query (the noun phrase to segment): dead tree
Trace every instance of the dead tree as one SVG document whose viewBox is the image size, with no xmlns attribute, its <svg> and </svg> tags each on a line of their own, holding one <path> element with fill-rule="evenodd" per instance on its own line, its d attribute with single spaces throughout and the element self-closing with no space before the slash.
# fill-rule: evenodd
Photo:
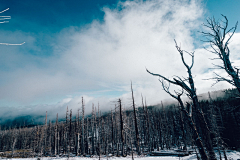
<svg viewBox="0 0 240 160">
<path fill-rule="evenodd" d="M 199 150 L 200 155 L 203 160 L 208 159 L 209 159 L 206 152 L 204 148 L 203 142 L 199 135 L 195 122 L 193 121 L 192 114 L 192 107 L 188 102 L 187 107 L 187 109 L 185 108 L 182 100 L 181 97 L 183 94 L 183 89 L 181 94 L 175 91 L 176 96 L 169 91 L 170 83 L 169 86 L 165 86 L 167 85 L 163 82 L 165 81 L 161 81 L 163 89 L 171 96 L 177 100 L 179 101 L 180 107 L 182 111 L 185 115 L 187 118 L 188 122 L 190 126 L 193 131 L 193 136 L 196 144 Z"/>
<path fill-rule="evenodd" d="M 216 19 L 212 18 L 207 19 L 207 23 L 203 25 L 209 29 L 210 29 L 210 32 L 201 32 L 207 39 L 206 41 L 210 43 L 211 51 L 209 50 L 211 53 L 216 54 L 218 58 L 213 58 L 215 59 L 219 59 L 222 61 L 222 65 L 213 65 L 218 69 L 224 69 L 230 78 L 231 79 L 223 77 L 216 73 L 215 72 L 216 77 L 212 78 L 210 78 L 216 80 L 216 83 L 223 81 L 227 82 L 236 87 L 237 88 L 239 93 L 240 93 L 240 85 L 239 70 L 240 69 L 233 66 L 229 56 L 230 56 L 230 51 L 228 46 L 230 41 L 236 30 L 238 23 L 238 21 L 233 28 L 228 29 L 228 20 L 226 16 L 222 15 L 224 19 L 224 20 L 220 22 L 215 20 Z"/>
<path fill-rule="evenodd" d="M 59 154 L 59 149 L 58 151 L 59 146 L 59 142 L 58 131 L 58 113 L 57 113 L 55 125 L 55 132 L 54 147 L 54 154 L 55 156 Z"/>
<path fill-rule="evenodd" d="M 186 134 L 186 132 L 184 124 L 183 115 L 182 114 L 183 112 L 180 106 L 179 112 L 180 116 L 180 122 L 181 120 L 180 124 L 181 122 L 182 137 L 184 145 L 183 150 L 187 150 Z"/>
<path fill-rule="evenodd" d="M 68 112 L 68 107 L 67 105 L 66 116 L 66 123 L 64 127 L 64 154 L 67 154 L 68 152 L 68 135 L 69 137 L 68 133 L 69 125 L 68 126 L 69 123 L 68 118 L 68 114 L 69 110 Z"/>
<path fill-rule="evenodd" d="M 39 133 L 40 132 L 39 136 L 40 134 L 39 143 L 39 147 L 40 155 L 42 158 L 43 152 L 43 145 L 44 147 L 43 142 L 45 133 L 44 130 L 45 127 L 39 127 L 40 129 Z"/>
<path fill-rule="evenodd" d="M 112 136 L 111 134 L 112 143 L 112 147 L 111 145 L 112 149 L 111 149 L 113 156 L 114 154 L 114 146 L 115 142 L 114 133 L 114 126 L 113 113 L 111 109 L 111 130 Z"/>
<path fill-rule="evenodd" d="M 80 139 L 79 134 L 80 136 L 79 131 L 79 110 L 78 108 L 78 112 L 76 116 L 75 123 L 75 152 L 77 157 L 79 154 L 79 137 Z"/>
<path fill-rule="evenodd" d="M 121 138 L 121 142 L 122 146 L 121 147 L 123 148 L 121 149 L 122 151 L 121 153 L 123 157 L 124 155 L 124 133 L 123 122 L 122 107 L 121 100 L 120 98 L 118 102 L 119 102 L 120 117 L 120 127 L 121 133 L 120 134 Z"/>
<path fill-rule="evenodd" d="M 225 143 L 222 138 L 221 135 L 220 130 L 221 132 L 221 128 L 224 128 L 224 126 L 220 110 L 220 108 L 214 105 L 213 102 L 212 98 L 211 97 L 210 92 L 208 92 L 210 104 L 209 107 L 210 116 L 211 116 L 210 120 L 213 128 L 214 128 L 216 145 L 217 145 L 219 154 L 220 160 L 223 158 L 221 158 L 221 154 L 220 150 L 222 150 L 224 155 L 225 160 L 227 160 L 227 157 L 225 149 L 226 149 L 225 144 Z M 218 122 L 220 119 L 220 124 L 222 125 L 218 126 Z"/>
<path fill-rule="evenodd" d="M 47 110 L 46 113 L 45 121 L 44 132 L 44 155 L 46 153 L 47 149 Z"/>
<path fill-rule="evenodd" d="M 149 135 L 150 137 L 149 133 L 149 129 L 148 127 L 149 127 L 148 123 L 147 119 L 148 121 L 147 114 L 147 108 L 146 103 L 144 106 L 143 96 L 141 95 L 142 100 L 143 114 L 143 122 L 142 127 L 144 134 L 144 148 L 145 148 L 147 144 L 149 150 L 150 146 L 149 148 L 149 138 L 150 140 Z"/>
<path fill-rule="evenodd" d="M 164 143 L 166 147 L 166 149 L 170 149 L 170 144 L 169 146 L 170 140 L 169 134 L 169 130 L 168 126 L 169 128 L 168 118 L 166 114 L 166 112 L 163 105 L 162 101 L 161 100 L 162 110 L 162 114 L 159 115 L 162 115 L 158 118 L 160 118 L 160 124 L 161 122 L 160 126 L 161 126 L 159 130 L 159 131 L 163 133 L 163 134 L 164 135 L 160 136 L 161 137 L 163 136 L 163 140 L 165 140 L 161 142 Z M 162 130 L 164 131 L 161 131 Z"/>
<path fill-rule="evenodd" d="M 199 121 L 199 124 L 197 124 L 201 129 L 203 133 L 206 138 L 205 145 L 207 149 L 209 156 L 207 156 L 205 152 L 201 151 L 202 149 L 200 144 L 197 144 L 201 155 L 202 159 L 207 159 L 216 160 L 216 156 L 213 149 L 212 142 L 210 136 L 210 131 L 207 124 L 203 113 L 198 101 L 198 96 L 197 98 L 196 90 L 194 82 L 192 75 L 192 71 L 191 71 L 194 64 L 194 52 L 190 53 L 181 49 L 177 44 L 175 40 L 176 47 L 181 57 L 182 62 L 186 68 L 187 69 L 188 77 L 189 78 L 184 78 L 184 79 L 177 76 L 171 80 L 159 74 L 156 74 L 151 72 L 146 69 L 148 73 L 149 73 L 154 76 L 158 76 L 160 78 L 160 82 L 164 80 L 174 85 L 179 86 L 181 87 L 183 91 L 185 91 L 187 95 L 191 100 L 193 104 L 194 109 L 196 110 L 197 114 L 196 114 Z M 192 57 L 192 62 L 190 66 L 185 62 L 184 55 L 183 57 L 184 52 L 188 54 Z M 197 142 L 201 140 L 202 141 L 201 139 L 195 141 L 197 141 Z M 164 89 L 164 84 L 163 87 Z M 173 97 L 176 98 L 178 97 Z"/>
<path fill-rule="evenodd" d="M 82 155 L 85 155 L 85 147 L 84 142 L 85 144 L 85 137 L 84 139 L 85 133 L 84 129 L 85 125 L 84 120 L 85 107 L 83 99 L 83 96 L 82 98 L 82 134 L 81 143 L 81 147 Z"/>
<path fill-rule="evenodd" d="M 72 109 L 70 110 L 69 123 L 69 128 L 68 133 L 69 131 L 68 142 L 68 155 L 70 151 L 70 154 L 72 152 L 73 140 L 72 142 L 73 136 L 72 130 L 73 132 L 72 125 Z"/>
<path fill-rule="evenodd" d="M 89 144 L 89 120 L 87 116 L 86 123 L 86 131 L 85 136 L 86 134 L 85 147 L 85 153 L 88 154 L 89 154 L 89 146 L 88 148 Z"/>
<path fill-rule="evenodd" d="M 94 155 L 95 151 L 95 142 L 94 144 L 95 136 L 95 116 L 96 116 L 94 112 L 94 104 L 92 104 L 92 120 L 91 118 L 92 122 L 91 120 L 92 124 L 92 127 L 91 125 L 92 129 L 92 133 L 91 131 L 92 136 L 91 134 L 92 140 L 91 138 L 92 142 L 92 150 L 91 154 Z"/>
<path fill-rule="evenodd" d="M 49 119 L 48 128 L 47 130 L 49 131 L 47 131 L 48 141 L 47 147 L 48 155 L 52 155 L 52 124 L 50 120 Z"/>
<path fill-rule="evenodd" d="M 140 142 L 139 138 L 138 125 L 137 124 L 136 111 L 134 99 L 132 86 L 132 82 L 131 84 L 131 88 L 132 96 L 133 105 L 134 117 L 135 130 L 136 142 L 136 147 L 138 155 L 142 154 L 140 152 L 139 143 L 140 145 L 139 140 Z"/>
<path fill-rule="evenodd" d="M 14 130 L 13 128 L 11 137 L 12 139 L 12 143 L 11 147 L 12 153 L 11 157 L 15 156 L 14 155 L 14 151 L 17 140 L 17 132 L 15 128 Z M 25 137 L 24 136 L 24 138 L 25 138 Z"/>
<path fill-rule="evenodd" d="M 148 109 L 146 101 L 146 97 L 145 99 L 145 114 L 146 120 L 147 132 L 148 140 L 147 138 L 148 148 L 149 153 L 150 152 L 152 148 L 152 133 L 150 121 L 148 110 Z M 161 137 L 160 138 L 161 140 Z"/>
<path fill-rule="evenodd" d="M 114 116 L 115 114 L 114 121 L 115 135 L 114 139 L 115 137 L 115 144 L 117 151 L 116 155 L 119 156 L 119 146 L 118 148 L 119 140 L 119 136 L 118 132 L 119 133 L 118 123 L 117 123 L 119 119 L 120 121 L 120 118 L 118 119 L 117 113 L 118 115 L 117 110 L 117 106 L 115 103 L 115 112 Z"/>
</svg>

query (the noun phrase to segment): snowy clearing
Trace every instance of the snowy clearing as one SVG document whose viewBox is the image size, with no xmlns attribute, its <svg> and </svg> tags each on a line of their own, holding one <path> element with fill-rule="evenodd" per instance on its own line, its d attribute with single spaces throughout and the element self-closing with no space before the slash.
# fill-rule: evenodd
<svg viewBox="0 0 240 160">
<path fill-rule="evenodd" d="M 197 160 L 196 154 L 193 154 L 188 156 L 182 157 L 164 156 L 134 156 L 134 160 Z M 87 157 L 74 157 L 66 158 L 68 157 L 63 158 L 59 157 L 42 157 L 44 158 L 40 158 L 40 160 L 99 160 L 99 157 L 91 157 L 93 158 Z M 227 154 L 228 160 L 240 160 L 240 152 L 236 151 L 228 151 Z M 131 156 L 123 157 L 107 157 L 105 156 L 100 158 L 103 160 L 132 160 L 132 158 Z M 0 159 L 4 160 L 8 160 L 12 159 L 17 160 L 36 160 L 39 158 L 1 158 L 0 156 Z M 217 157 L 219 160 L 219 156 L 217 153 Z M 222 154 L 222 159 L 224 159 L 223 155 Z"/>
</svg>

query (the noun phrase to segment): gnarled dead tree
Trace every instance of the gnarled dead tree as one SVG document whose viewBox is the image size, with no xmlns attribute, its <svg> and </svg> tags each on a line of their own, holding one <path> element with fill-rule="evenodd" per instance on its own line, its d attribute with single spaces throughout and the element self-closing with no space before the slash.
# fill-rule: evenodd
<svg viewBox="0 0 240 160">
<path fill-rule="evenodd" d="M 181 109 L 184 114 L 187 118 L 189 125 L 190 126 L 192 130 L 194 135 L 193 135 L 195 142 L 195 143 L 197 146 L 201 155 L 202 159 L 208 159 L 208 157 L 203 145 L 202 139 L 200 137 L 195 123 L 192 116 L 192 107 L 188 102 L 187 105 L 187 110 L 184 106 L 184 104 L 181 98 L 184 92 L 183 89 L 181 93 L 174 91 L 176 93 L 174 94 L 169 91 L 170 86 L 170 82 L 168 86 L 164 83 L 164 80 L 159 80 L 162 84 L 162 86 L 165 92 L 166 92 L 171 96 L 177 100 L 178 100 Z M 186 145 L 185 143 L 184 145 Z"/>
<path fill-rule="evenodd" d="M 230 78 L 231 79 L 218 75 L 220 74 L 215 73 L 216 77 L 212 78 L 210 78 L 216 80 L 216 83 L 223 81 L 227 82 L 231 84 L 237 88 L 239 93 L 240 93 L 240 83 L 239 72 L 239 68 L 235 68 L 230 60 L 230 56 L 229 43 L 236 30 L 238 23 L 238 21 L 233 28 L 228 29 L 228 20 L 226 16 L 222 15 L 224 19 L 223 21 L 217 21 L 213 18 L 211 18 L 207 19 L 207 23 L 202 25 L 210 29 L 210 32 L 200 32 L 207 38 L 206 42 L 209 42 L 211 48 L 210 52 L 216 54 L 218 58 L 215 59 L 219 59 L 222 61 L 222 65 L 213 65 L 219 69 L 224 69 Z"/>
<path fill-rule="evenodd" d="M 210 136 L 210 131 L 207 124 L 201 107 L 199 104 L 198 98 L 196 93 L 196 89 L 194 83 L 194 81 L 192 75 L 192 71 L 191 71 L 194 64 L 194 52 L 190 53 L 181 49 L 177 44 L 175 40 L 176 47 L 177 49 L 180 54 L 182 62 L 186 68 L 188 73 L 188 78 L 183 79 L 177 76 L 177 77 L 172 80 L 169 79 L 159 74 L 156 74 L 151 72 L 146 69 L 148 73 L 149 73 L 154 76 L 159 76 L 160 80 L 161 81 L 165 80 L 171 84 L 178 86 L 180 86 L 187 95 L 191 100 L 193 104 L 193 106 L 197 113 L 198 122 L 199 122 L 197 125 L 202 129 L 203 135 L 201 136 L 206 136 L 204 142 L 208 155 L 204 152 L 201 144 L 199 143 L 200 137 L 196 138 L 198 139 L 195 139 L 197 146 L 200 152 L 202 160 L 203 159 L 207 159 L 216 160 L 216 156 L 213 149 L 212 142 Z M 191 65 L 188 65 L 185 61 L 184 56 L 184 52 L 188 54 L 192 57 L 192 61 Z M 177 96 L 175 96 L 169 92 L 166 93 L 168 93 L 175 98 L 181 103 L 180 94 Z M 162 82 L 165 91 L 168 91 L 164 85 Z M 184 109 L 183 102 L 181 105 L 183 110 Z M 203 141 L 204 139 L 200 140 Z"/>
</svg>

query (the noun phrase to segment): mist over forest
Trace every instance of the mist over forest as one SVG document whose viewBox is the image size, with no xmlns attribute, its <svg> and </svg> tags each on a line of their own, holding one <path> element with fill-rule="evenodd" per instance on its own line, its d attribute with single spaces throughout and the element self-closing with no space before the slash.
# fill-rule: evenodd
<svg viewBox="0 0 240 160">
<path fill-rule="evenodd" d="M 45 115 L 47 111 L 48 118 L 53 124 L 56 120 L 56 115 L 58 112 L 59 120 L 60 121 L 64 121 L 65 119 L 65 113 L 67 109 L 67 108 L 72 109 L 71 107 L 66 104 L 65 107 L 59 108 L 51 109 L 52 106 L 46 106 L 44 109 L 41 105 L 41 112 L 39 111 L 39 107 L 37 106 L 31 106 L 27 107 L 32 109 L 29 111 L 24 108 L 26 107 L 18 107 L 14 108 L 10 107 L 2 108 L 0 117 L 0 121 L 1 129 L 25 127 L 32 127 L 38 125 L 43 125 L 45 122 Z M 229 93 L 226 93 L 227 90 L 220 90 L 218 91 L 214 91 L 210 92 L 211 97 L 213 100 L 222 99 L 226 99 L 230 97 Z M 159 108 L 163 105 L 162 104 L 166 107 L 177 105 L 177 101 L 174 100 L 170 98 L 168 99 L 159 100 L 159 104 L 151 105 L 155 108 Z M 100 109 L 103 107 L 102 113 L 105 114 L 109 113 L 116 103 L 114 105 L 114 101 L 111 103 L 112 107 L 108 106 L 108 107 L 102 106 L 100 103 Z M 209 93 L 199 94 L 199 100 L 204 101 L 209 100 Z M 86 112 L 86 116 L 90 116 L 92 111 L 88 110 L 90 111 Z M 127 111 L 129 107 L 127 104 L 130 102 L 126 102 L 126 109 Z M 185 97 L 185 101 L 189 101 L 187 97 Z M 73 109 L 73 112 L 77 112 L 77 109 Z M 139 105 L 136 107 L 139 108 L 143 106 Z M 78 109 L 82 108 L 81 107 L 80 104 Z M 58 110 L 62 110 L 61 112 Z M 89 108 L 91 107 L 90 105 Z"/>
<path fill-rule="evenodd" d="M 240 155 L 240 56 L 240 31 L 237 23 L 240 1 L 223 1 L 193 0 L 133 0 L 69 1 L 61 0 L 54 2 L 24 0 L 20 1 L 0 1 L 0 135 L 0 158 L 34 158 L 39 160 L 44 157 L 57 158 L 76 158 L 91 157 L 95 158 L 112 157 L 145 157 L 153 156 L 205 160 L 227 160 L 232 159 L 231 154 Z"/>
</svg>

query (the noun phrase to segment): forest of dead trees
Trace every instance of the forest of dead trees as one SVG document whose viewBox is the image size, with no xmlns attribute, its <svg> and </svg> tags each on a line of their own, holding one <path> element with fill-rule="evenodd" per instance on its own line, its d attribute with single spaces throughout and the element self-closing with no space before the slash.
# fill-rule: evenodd
<svg viewBox="0 0 240 160">
<path fill-rule="evenodd" d="M 194 63 L 194 52 L 188 52 L 182 49 L 175 40 L 176 48 L 187 71 L 188 76 L 184 78 L 176 76 L 170 80 L 161 74 L 157 74 L 145 69 L 150 74 L 158 77 L 164 91 L 177 100 L 179 104 L 165 106 L 161 103 L 158 107 L 148 106 L 142 97 L 142 105 L 136 106 L 132 87 L 132 105 L 127 108 L 123 107 L 122 100 L 117 99 L 114 110 L 110 112 L 102 114 L 98 105 L 92 104 L 92 113 L 89 115 L 85 115 L 85 109 L 84 100 L 82 97 L 82 104 L 77 113 L 74 113 L 66 107 L 66 116 L 64 121 L 58 121 L 58 113 L 56 116 L 56 121 L 48 121 L 46 112 L 45 124 L 31 127 L 17 126 L 6 129 L 0 127 L 0 157 L 7 157 L 69 156 L 85 156 L 102 155 L 125 156 L 132 154 L 144 155 L 156 150 L 165 150 L 178 149 L 185 151 L 192 147 L 196 152 L 198 159 L 207 160 L 217 160 L 216 151 L 222 157 L 227 160 L 226 151 L 228 148 L 240 150 L 240 101 L 239 97 L 240 93 L 240 85 L 239 68 L 234 65 L 229 56 L 230 52 L 228 45 L 237 28 L 238 23 L 233 27 L 228 30 L 228 20 L 226 16 L 222 15 L 225 20 L 217 21 L 213 18 L 208 18 L 206 24 L 202 24 L 208 29 L 208 32 L 201 32 L 206 38 L 205 42 L 209 43 L 210 52 L 217 56 L 214 60 L 218 59 L 223 63 L 220 65 L 213 65 L 218 69 L 224 70 L 228 76 L 227 78 L 215 73 L 215 77 L 210 78 L 216 83 L 224 81 L 234 86 L 235 89 L 226 90 L 224 98 L 212 99 L 210 93 L 208 93 L 208 98 L 200 101 L 196 91 L 192 70 Z M 181 88 L 180 92 L 176 91 L 172 92 L 169 89 L 171 84 Z M 184 53 L 190 56 L 192 60 L 191 64 L 186 64 Z M 189 102 L 183 103 L 181 96 L 184 95 L 189 98 Z M 1 43 L 1 45 L 21 45 L 25 43 L 17 44 Z M 2 20 L 4 24 L 6 19 L 10 19 L 10 16 L 4 16 Z M 2 13 L 9 9 L 5 9 Z"/>
<path fill-rule="evenodd" d="M 13 157 L 58 156 L 81 156 L 102 155 L 125 156 L 133 154 L 145 155 L 155 150 L 186 149 L 195 146 L 193 136 L 193 132 L 189 126 L 187 119 L 178 105 L 165 106 L 161 104 L 157 106 L 148 106 L 144 100 L 141 105 L 135 108 L 134 99 L 132 96 L 134 105 L 124 108 L 121 99 L 117 101 L 114 109 L 107 113 L 102 114 L 98 106 L 92 105 L 92 112 L 89 116 L 84 114 L 84 100 L 82 100 L 82 104 L 77 113 L 74 113 L 66 107 L 66 116 L 64 121 L 58 121 L 58 115 L 56 115 L 56 122 L 47 121 L 47 114 L 46 112 L 45 125 L 38 125 L 30 128 L 26 127 L 3 129 L 0 132 L 0 152 L 2 156 Z M 234 98 L 236 90 L 226 90 L 224 98 L 212 99 L 210 92 L 207 100 L 202 100 L 199 104 L 203 107 L 203 111 L 211 131 L 211 138 L 213 142 L 215 150 L 218 150 L 224 157 L 224 150 L 229 149 L 240 149 L 240 112 L 239 99 Z M 196 113 L 193 109 L 193 118 Z"/>
</svg>

